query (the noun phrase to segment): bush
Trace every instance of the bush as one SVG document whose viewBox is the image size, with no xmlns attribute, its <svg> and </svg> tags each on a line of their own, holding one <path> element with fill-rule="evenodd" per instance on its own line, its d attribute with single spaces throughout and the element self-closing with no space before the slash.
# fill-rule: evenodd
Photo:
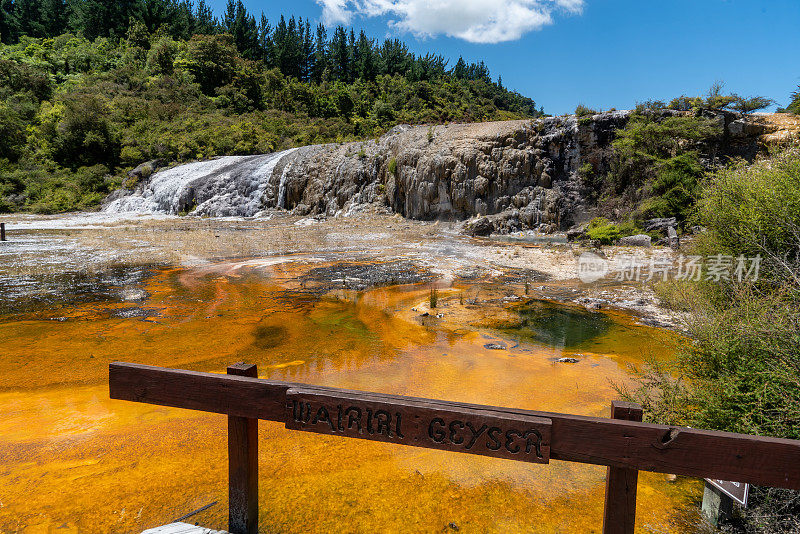
<svg viewBox="0 0 800 534">
<path fill-rule="evenodd" d="M 54 149 L 54 159 L 63 165 L 73 167 L 106 163 L 116 164 L 119 156 L 119 144 L 111 126 L 109 109 L 103 100 L 95 95 L 85 94 L 74 94 L 66 97 L 63 102 L 64 106 L 60 119 L 55 127 L 55 136 L 52 141 Z"/>
<path fill-rule="evenodd" d="M 231 36 L 226 34 L 220 35 L 195 35 L 188 41 L 185 54 L 178 63 L 190 72 L 199 84 L 204 94 L 211 96 L 215 94 L 216 89 L 230 83 L 233 79 L 236 67 L 237 52 Z"/>
<path fill-rule="evenodd" d="M 639 219 L 658 217 L 675 217 L 680 221 L 685 221 L 691 215 L 697 191 L 697 184 L 704 170 L 700 162 L 699 150 L 710 149 L 721 135 L 721 130 L 717 124 L 708 119 L 692 116 L 667 116 L 646 112 L 634 112 L 625 127 L 617 131 L 616 138 L 612 143 L 613 155 L 610 172 L 604 183 L 606 198 L 621 203 L 618 207 Z"/>
<path fill-rule="evenodd" d="M 762 254 L 770 265 L 769 272 L 774 271 L 789 280 L 793 279 L 792 274 L 797 271 L 800 251 L 800 151 L 793 149 L 751 165 L 741 162 L 714 174 L 705 186 L 698 206 L 702 223 L 708 227 L 709 242 L 723 253 L 751 255 Z"/>
<path fill-rule="evenodd" d="M 21 117 L 5 103 L 0 100 L 0 157 L 7 158 L 8 160 L 15 161 L 20 157 L 26 140 L 25 131 L 25 125 Z"/>
<path fill-rule="evenodd" d="M 670 109 L 678 111 L 690 111 L 701 108 L 703 105 L 703 99 L 699 97 L 691 97 L 684 95 L 671 100 L 667 107 Z"/>
<path fill-rule="evenodd" d="M 791 94 L 791 102 L 784 111 L 788 113 L 792 113 L 800 115 L 800 85 L 797 90 Z"/>
<path fill-rule="evenodd" d="M 388 165 L 388 169 L 389 173 L 395 176 L 397 176 L 398 170 L 396 157 L 392 157 L 389 161 Z"/>
<path fill-rule="evenodd" d="M 736 275 L 717 284 L 709 282 L 670 284 L 656 289 L 671 307 L 690 311 L 686 325 L 692 337 L 682 345 L 677 364 L 671 370 L 652 366 L 640 371 L 638 387 L 626 395 L 646 403 L 651 420 L 672 424 L 687 424 L 695 427 L 795 439 L 800 439 L 800 150 L 793 149 L 750 165 L 739 163 L 716 173 L 703 186 L 698 208 L 698 221 L 708 228 L 693 253 L 751 257 L 762 255 L 758 280 L 739 279 Z M 800 493 L 756 487 L 751 492 L 752 506 L 727 527 L 732 532 L 797 532 L 800 527 Z"/>
<path fill-rule="evenodd" d="M 597 114 L 597 111 L 588 107 L 583 104 L 579 104 L 575 109 L 574 114 L 579 118 L 593 115 Z"/>
<path fill-rule="evenodd" d="M 621 237 L 621 232 L 619 227 L 615 224 L 611 223 L 608 219 L 601 217 L 597 217 L 590 222 L 587 228 L 587 234 L 590 239 L 599 241 L 602 244 L 609 245 Z"/>
</svg>

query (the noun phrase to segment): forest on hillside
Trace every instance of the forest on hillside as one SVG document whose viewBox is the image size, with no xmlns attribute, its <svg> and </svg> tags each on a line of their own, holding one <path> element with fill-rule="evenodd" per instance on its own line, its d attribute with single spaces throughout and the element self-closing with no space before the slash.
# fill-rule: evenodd
<svg viewBox="0 0 800 534">
<path fill-rule="evenodd" d="M 203 0 L 195 4 L 187 0 L 0 0 L 0 213 L 21 210 L 48 213 L 88 208 L 98 204 L 110 190 L 118 186 L 129 169 L 147 160 L 159 159 L 166 164 L 225 155 L 263 153 L 301 145 L 375 138 L 397 124 L 487 121 L 543 116 L 533 100 L 503 87 L 501 80 L 493 81 L 484 62 L 468 63 L 461 58 L 451 67 L 447 59 L 435 54 L 416 55 L 399 39 L 379 41 L 340 26 L 332 29 L 293 17 L 272 23 L 262 15 L 258 20 L 239 2 L 230 1 L 219 19 Z"/>
</svg>

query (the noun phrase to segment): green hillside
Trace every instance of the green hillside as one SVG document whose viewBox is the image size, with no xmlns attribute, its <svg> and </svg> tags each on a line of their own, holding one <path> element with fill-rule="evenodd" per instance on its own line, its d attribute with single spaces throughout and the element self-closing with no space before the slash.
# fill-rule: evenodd
<svg viewBox="0 0 800 534">
<path fill-rule="evenodd" d="M 461 59 L 450 68 L 447 60 L 435 54 L 415 55 L 400 40 L 375 40 L 342 27 L 331 30 L 294 17 L 272 24 L 262 16 L 259 21 L 239 3 L 230 2 L 220 21 L 203 1 L 145 0 L 110 1 L 104 0 L 0 0 L 0 212 L 18 211 L 55 212 L 92 207 L 120 183 L 127 170 L 146 160 L 160 159 L 167 163 L 225 155 L 262 153 L 300 145 L 374 138 L 400 123 L 501 120 L 541 116 L 534 101 L 504 88 L 499 80 L 494 83 L 484 63 L 468 64 Z"/>
</svg>

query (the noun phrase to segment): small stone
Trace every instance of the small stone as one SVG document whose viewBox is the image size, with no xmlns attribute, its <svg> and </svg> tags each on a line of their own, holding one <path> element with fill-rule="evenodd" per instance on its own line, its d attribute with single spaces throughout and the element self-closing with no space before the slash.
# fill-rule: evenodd
<svg viewBox="0 0 800 534">
<path fill-rule="evenodd" d="M 497 343 L 488 343 L 484 345 L 484 348 L 491 350 L 506 350 L 506 345 Z"/>
<path fill-rule="evenodd" d="M 563 357 L 556 360 L 554 360 L 558 363 L 578 363 L 580 360 L 576 358 L 568 357 Z"/>
</svg>

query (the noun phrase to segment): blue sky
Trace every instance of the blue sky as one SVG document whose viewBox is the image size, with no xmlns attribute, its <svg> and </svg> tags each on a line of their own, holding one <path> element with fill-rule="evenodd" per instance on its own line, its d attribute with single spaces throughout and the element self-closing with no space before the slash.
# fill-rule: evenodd
<svg viewBox="0 0 800 534">
<path fill-rule="evenodd" d="M 451 60 L 451 67 L 461 54 L 468 61 L 485 60 L 495 79 L 501 74 L 504 85 L 534 99 L 552 114 L 571 112 L 579 102 L 591 107 L 627 109 L 646 99 L 668 99 L 681 94 L 702 95 L 715 80 L 723 81 L 727 90 L 746 95 L 765 95 L 786 106 L 789 94 L 800 84 L 800 0 L 349 0 L 296 0 L 292 2 L 244 0 L 246 7 L 257 16 L 263 11 L 272 22 L 282 15 L 295 15 L 332 24 L 343 21 L 375 38 L 399 37 L 418 53 L 436 52 Z M 218 15 L 224 10 L 225 0 L 210 0 L 210 4 Z"/>
</svg>

